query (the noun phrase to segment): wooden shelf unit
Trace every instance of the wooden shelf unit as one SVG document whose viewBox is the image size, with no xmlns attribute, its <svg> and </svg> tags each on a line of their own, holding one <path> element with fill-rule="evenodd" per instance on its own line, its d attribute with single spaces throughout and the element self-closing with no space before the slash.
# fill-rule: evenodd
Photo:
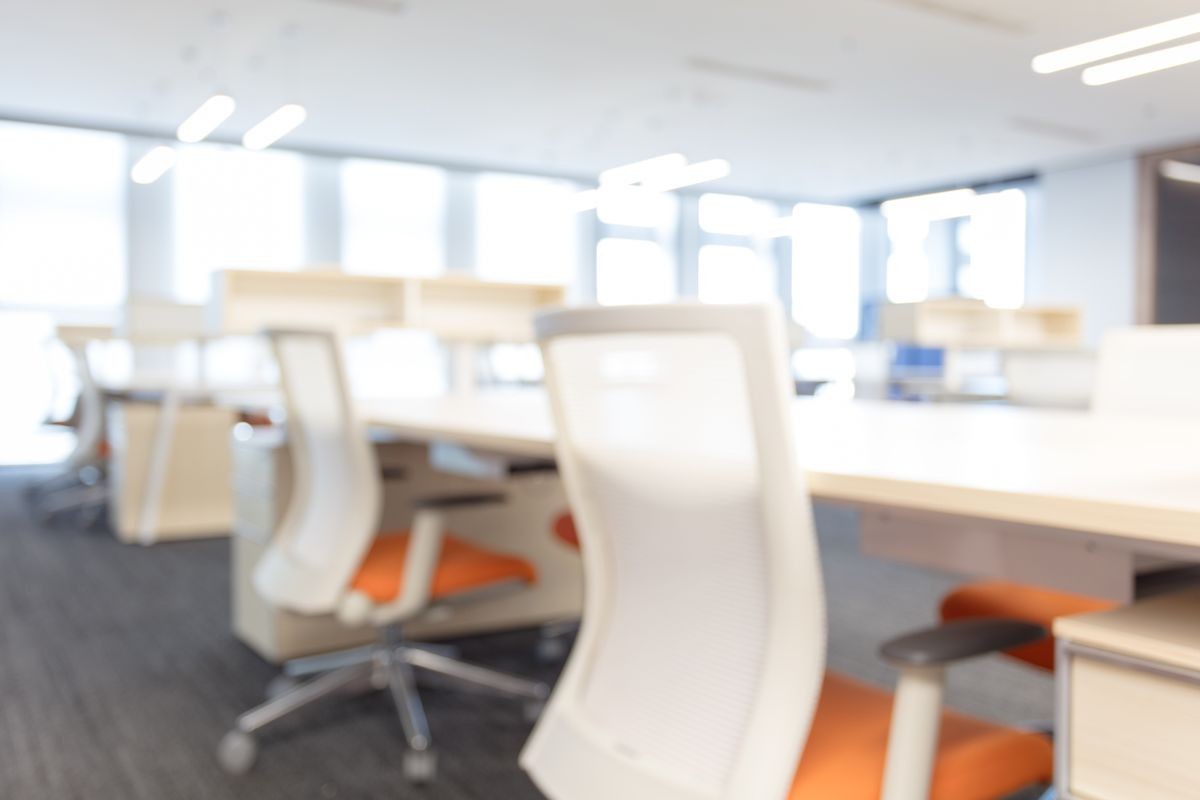
<svg viewBox="0 0 1200 800">
<path fill-rule="evenodd" d="M 920 346 L 966 349 L 1073 349 L 1082 345 L 1082 322 L 1080 310 L 1072 307 L 1033 306 L 1014 309 L 1001 309 L 989 307 L 981 301 L 955 298 L 923 301 L 918 303 L 888 304 L 882 308 L 881 330 L 884 339 Z"/>
<path fill-rule="evenodd" d="M 493 342 L 527 341 L 532 338 L 532 316 L 537 310 L 566 303 L 565 287 L 560 285 L 489 282 L 467 276 L 407 277 L 356 275 L 330 271 L 277 272 L 250 270 L 221 270 L 214 273 L 214 284 L 206 321 L 211 332 L 226 334 L 254 334 L 269 326 L 290 327 L 313 325 L 353 334 L 380 328 L 411 328 L 427 330 L 448 341 Z"/>
</svg>

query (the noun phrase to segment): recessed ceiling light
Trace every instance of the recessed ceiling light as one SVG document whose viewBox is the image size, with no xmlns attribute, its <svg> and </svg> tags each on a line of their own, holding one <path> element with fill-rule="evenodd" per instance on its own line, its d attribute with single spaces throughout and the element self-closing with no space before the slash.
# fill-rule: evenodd
<svg viewBox="0 0 1200 800">
<path fill-rule="evenodd" d="M 1165 159 L 1159 163 L 1159 173 L 1164 177 L 1173 180 L 1200 184 L 1200 165 L 1171 159 Z"/>
<path fill-rule="evenodd" d="M 245 133 L 242 142 L 245 147 L 252 150 L 260 150 L 268 147 L 292 131 L 305 121 L 307 117 L 307 112 L 303 106 L 296 104 L 288 104 L 281 107 L 261 121 Z"/>
<path fill-rule="evenodd" d="M 201 141 L 209 135 L 223 122 L 231 116 L 236 106 L 234 99 L 228 95 L 218 94 L 211 97 L 198 107 L 177 129 L 177 136 L 180 141 L 187 143 L 193 143 Z"/>
<path fill-rule="evenodd" d="M 1200 61 L 1200 42 L 1192 42 L 1090 67 L 1082 71 L 1082 80 L 1086 85 L 1095 86 L 1107 84 Z"/>
<path fill-rule="evenodd" d="M 968 188 L 899 198 L 883 202 L 880 207 L 881 213 L 887 218 L 910 216 L 916 216 L 931 221 L 968 216 L 974 211 L 976 192 Z"/>
<path fill-rule="evenodd" d="M 1036 56 L 1032 61 L 1033 70 L 1041 74 L 1048 74 L 1114 57 L 1188 36 L 1200 33 L 1200 13 L 1197 13 L 1053 51 Z"/>
<path fill-rule="evenodd" d="M 131 169 L 130 177 L 133 182 L 142 185 L 152 184 L 164 175 L 174 164 L 176 160 L 176 153 L 173 148 L 166 146 L 156 146 L 149 151 L 136 162 Z"/>
</svg>

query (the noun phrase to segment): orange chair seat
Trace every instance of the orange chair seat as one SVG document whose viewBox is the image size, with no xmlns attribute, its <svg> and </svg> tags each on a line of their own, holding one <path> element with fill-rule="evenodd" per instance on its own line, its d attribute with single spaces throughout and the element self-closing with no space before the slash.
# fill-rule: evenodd
<svg viewBox="0 0 1200 800">
<path fill-rule="evenodd" d="M 827 672 L 812 727 L 788 800 L 877 800 L 881 792 L 893 698 L 891 694 L 835 673 Z M 1002 797 L 1032 784 L 1051 781 L 1053 748 L 1046 736 L 1017 731 L 947 710 L 942 715 L 938 756 L 934 771 L 931 800 L 986 800 Z"/>
<path fill-rule="evenodd" d="M 491 551 L 451 535 L 446 534 L 431 588 L 432 598 L 440 598 L 509 581 L 532 583 L 536 581 L 536 571 L 532 564 L 520 558 Z M 380 534 L 373 543 L 352 583 L 352 588 L 364 594 L 376 603 L 386 603 L 395 599 L 401 590 L 410 536 L 408 532 Z"/>
<path fill-rule="evenodd" d="M 570 513 L 563 513 L 556 518 L 553 524 L 553 533 L 558 539 L 567 545 L 575 549 L 579 549 L 580 545 L 577 529 L 573 517 Z"/>
<path fill-rule="evenodd" d="M 1107 610 L 1116 606 L 1112 602 L 1079 595 L 1004 581 L 983 581 L 960 586 L 945 597 L 941 605 L 942 620 L 1001 618 L 1017 619 L 1042 625 L 1049 632 L 1052 628 L 1053 620 L 1058 617 Z M 1006 651 L 1008 655 L 1047 670 L 1053 670 L 1055 659 L 1053 638 L 1043 640 Z"/>
</svg>

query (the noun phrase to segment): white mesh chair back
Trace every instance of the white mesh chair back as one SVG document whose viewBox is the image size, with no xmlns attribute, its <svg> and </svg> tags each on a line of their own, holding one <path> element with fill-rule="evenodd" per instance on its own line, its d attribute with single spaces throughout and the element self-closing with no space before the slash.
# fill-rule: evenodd
<svg viewBox="0 0 1200 800">
<path fill-rule="evenodd" d="M 287 434 L 292 463 L 292 485 L 290 503 L 253 577 L 256 590 L 273 605 L 304 613 L 333 612 L 377 532 L 381 503 L 381 489 L 377 463 L 362 424 L 357 419 L 347 387 L 337 338 L 325 331 L 270 331 L 269 336 L 277 360 L 287 415 Z"/>
<path fill-rule="evenodd" d="M 558 463 L 580 534 L 586 578 L 583 626 L 567 667 L 522 756 L 522 764 L 551 800 L 698 800 L 705 798 L 776 800 L 787 794 L 819 694 L 824 662 L 825 630 L 823 588 L 806 487 L 793 450 L 787 346 L 781 311 L 776 306 L 676 306 L 582 309 L 550 313 L 536 320 L 557 432 Z"/>
<path fill-rule="evenodd" d="M 1102 340 L 1099 352 L 1092 408 L 1096 413 L 1180 417 L 1200 416 L 1200 325 L 1156 325 L 1123 328 L 1109 331 Z"/>
<path fill-rule="evenodd" d="M 79 382 L 79 396 L 77 406 L 76 443 L 66 462 L 67 469 L 77 469 L 95 461 L 100 457 L 105 431 L 105 405 L 103 393 L 96 381 L 89 354 L 89 345 L 85 340 L 68 344 Z"/>
</svg>

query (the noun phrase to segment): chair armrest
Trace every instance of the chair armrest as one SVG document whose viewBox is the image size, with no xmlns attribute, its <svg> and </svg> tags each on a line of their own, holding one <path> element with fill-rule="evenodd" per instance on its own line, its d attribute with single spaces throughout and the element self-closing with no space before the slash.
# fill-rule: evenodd
<svg viewBox="0 0 1200 800">
<path fill-rule="evenodd" d="M 463 493 L 421 498 L 416 499 L 413 504 L 418 511 L 427 510 L 448 510 L 483 505 L 504 503 L 507 497 L 501 493 Z"/>
<path fill-rule="evenodd" d="M 997 619 L 976 619 L 955 621 L 892 639 L 881 646 L 880 655 L 895 666 L 903 667 L 939 666 L 1035 642 L 1047 636 L 1046 630 L 1039 625 L 1015 620 Z"/>
<path fill-rule="evenodd" d="M 1020 621 L 999 619 L 981 619 L 956 621 L 896 638 L 884 644 L 879 651 L 883 658 L 900 668 L 890 724 L 882 800 L 919 800 L 929 797 L 938 743 L 945 669 L 951 663 L 1037 641 L 1047 635 L 1041 626 Z"/>
<path fill-rule="evenodd" d="M 400 577 L 401 591 L 393 601 L 371 610 L 369 620 L 376 625 L 385 625 L 403 621 L 425 610 L 430 605 L 433 580 L 438 567 L 445 531 L 445 514 L 453 510 L 501 503 L 507 499 L 502 493 L 472 493 L 450 494 L 416 499 L 413 504 L 415 510 L 403 573 Z"/>
</svg>

